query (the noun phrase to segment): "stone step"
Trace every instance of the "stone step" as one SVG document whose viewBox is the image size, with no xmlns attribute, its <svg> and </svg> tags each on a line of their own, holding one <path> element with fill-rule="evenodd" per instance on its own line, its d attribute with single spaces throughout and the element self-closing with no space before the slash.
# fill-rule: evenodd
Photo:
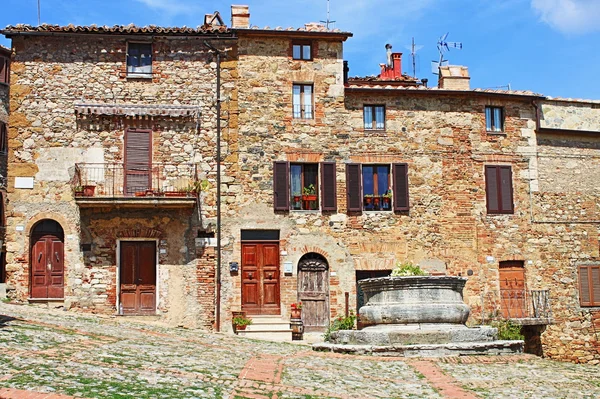
<svg viewBox="0 0 600 399">
<path fill-rule="evenodd" d="M 247 317 L 252 318 L 253 324 L 247 326 L 245 330 L 237 331 L 238 335 L 249 338 L 273 341 L 287 342 L 292 341 L 292 331 L 290 328 L 290 321 L 278 315 L 261 315 L 253 316 L 251 315 Z"/>
</svg>

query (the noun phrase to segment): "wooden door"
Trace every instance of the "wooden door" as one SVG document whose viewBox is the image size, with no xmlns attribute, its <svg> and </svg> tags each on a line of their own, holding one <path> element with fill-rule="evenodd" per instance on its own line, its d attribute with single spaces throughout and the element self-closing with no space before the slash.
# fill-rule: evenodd
<svg viewBox="0 0 600 399">
<path fill-rule="evenodd" d="M 45 234 L 40 236 L 35 237 L 31 251 L 31 298 L 54 298 L 59 299 L 64 298 L 64 245 L 61 238 L 56 235 L 50 234 Z"/>
<path fill-rule="evenodd" d="M 242 246 L 242 310 L 251 315 L 281 315 L 280 300 L 280 280 L 279 257 L 279 243 L 244 243 Z"/>
<path fill-rule="evenodd" d="M 120 303 L 122 306 L 123 314 L 154 314 L 156 309 L 156 242 L 152 241 L 121 241 L 120 246 Z"/>
<path fill-rule="evenodd" d="M 140 130 L 128 129 L 125 134 L 125 185 L 125 195 L 135 195 L 136 192 L 143 192 L 152 187 L 151 182 L 151 131 L 147 130 Z"/>
<path fill-rule="evenodd" d="M 522 318 L 526 317 L 526 309 L 527 305 L 526 300 L 525 277 L 523 263 L 518 261 L 514 262 L 501 262 L 499 271 L 500 285 L 501 309 L 503 318 Z"/>
<path fill-rule="evenodd" d="M 307 254 L 299 261 L 298 270 L 298 300 L 302 302 L 302 318 L 304 325 L 306 331 L 318 331 L 323 330 L 329 326 L 329 282 L 328 265 L 326 260 L 321 255 L 315 254 Z"/>
</svg>

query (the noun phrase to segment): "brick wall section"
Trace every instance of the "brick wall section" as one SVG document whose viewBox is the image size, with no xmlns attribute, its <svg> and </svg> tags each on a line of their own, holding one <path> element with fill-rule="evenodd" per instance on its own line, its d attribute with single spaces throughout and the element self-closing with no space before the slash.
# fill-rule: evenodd
<svg viewBox="0 0 600 399">
<path fill-rule="evenodd" d="M 205 330 L 213 331 L 215 327 L 215 309 L 216 287 L 215 270 L 216 260 L 215 247 L 203 247 L 198 250 L 198 256 L 196 272 L 197 280 L 197 296 L 200 309 L 198 315 L 200 318 L 199 327 Z"/>
</svg>

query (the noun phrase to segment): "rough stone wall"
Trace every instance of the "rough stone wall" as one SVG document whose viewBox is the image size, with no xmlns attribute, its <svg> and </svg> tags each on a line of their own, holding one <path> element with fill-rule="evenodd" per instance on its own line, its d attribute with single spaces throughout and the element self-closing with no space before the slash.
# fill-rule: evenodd
<svg viewBox="0 0 600 399">
<path fill-rule="evenodd" d="M 115 311 L 117 262 L 115 251 L 119 228 L 155 232 L 148 239 L 159 239 L 159 248 L 168 252 L 159 259 L 159 309 L 171 323 L 189 326 L 213 326 L 214 310 L 205 301 L 214 301 L 214 293 L 208 294 L 210 287 L 204 280 L 214 266 L 204 254 L 196 254 L 193 240 L 198 229 L 206 228 L 215 214 L 215 165 L 216 123 L 215 103 L 216 91 L 216 64 L 204 44 L 205 38 L 153 39 L 153 79 L 130 79 L 126 77 L 126 39 L 121 37 L 13 37 L 15 56 L 12 64 L 10 137 L 9 169 L 11 177 L 9 188 L 7 277 L 12 298 L 23 301 L 28 297 L 29 275 L 29 233 L 36 222 L 44 218 L 57 219 L 65 231 L 65 306 L 110 313 Z M 202 193 L 198 207 L 184 211 L 156 209 L 105 208 L 81 212 L 74 200 L 69 182 L 73 179 L 75 162 L 123 162 L 123 135 L 127 127 L 152 128 L 152 163 L 193 163 L 198 166 L 200 179 L 209 180 L 212 191 Z M 189 105 L 198 107 L 198 117 L 139 116 L 135 117 L 75 115 L 75 103 L 162 105 Z M 235 76 L 235 61 L 221 67 L 223 107 L 234 114 L 236 109 L 232 80 Z M 34 189 L 14 189 L 14 177 L 34 177 Z M 234 133 L 224 112 L 223 127 L 231 137 Z M 92 251 L 84 254 L 79 247 L 84 243 L 92 243 Z M 224 42 L 211 41 L 216 48 L 232 47 Z M 206 294 L 208 299 L 198 297 L 199 292 Z"/>
<path fill-rule="evenodd" d="M 588 102 L 574 102 L 555 100 L 557 101 L 548 100 L 541 102 L 540 110 L 540 127 L 553 129 L 576 130 L 600 132 L 600 102 L 596 101 Z"/>
</svg>

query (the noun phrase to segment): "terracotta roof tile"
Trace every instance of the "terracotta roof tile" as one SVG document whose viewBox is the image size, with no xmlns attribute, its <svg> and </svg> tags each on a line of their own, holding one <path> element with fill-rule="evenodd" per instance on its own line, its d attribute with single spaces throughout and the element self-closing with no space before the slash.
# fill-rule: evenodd
<svg viewBox="0 0 600 399">
<path fill-rule="evenodd" d="M 526 96 L 543 97 L 543 95 L 530 91 L 508 90 L 486 89 L 458 90 L 441 89 L 436 86 L 432 87 L 425 87 L 421 85 L 415 86 L 405 86 L 389 84 L 385 85 L 386 81 L 374 81 L 370 84 L 366 83 L 358 84 L 353 84 L 350 79 L 347 88 L 354 89 L 375 89 L 373 90 L 381 89 L 401 91 L 420 91 L 424 92 L 455 93 L 462 92 L 469 93 L 467 92 L 481 93 L 500 94 L 509 95 Z"/>
<path fill-rule="evenodd" d="M 225 26 L 213 26 L 205 25 L 194 28 L 186 27 L 161 27 L 153 25 L 143 26 L 137 26 L 132 24 L 125 26 L 121 25 L 109 26 L 103 26 L 91 25 L 87 26 L 71 25 L 63 26 L 46 24 L 35 26 L 23 24 L 18 24 L 14 26 L 10 25 L 0 32 L 6 35 L 33 32 L 71 33 L 108 34 L 154 34 L 177 35 L 181 34 L 190 35 L 196 35 L 222 33 L 230 33 L 229 29 Z"/>
</svg>

